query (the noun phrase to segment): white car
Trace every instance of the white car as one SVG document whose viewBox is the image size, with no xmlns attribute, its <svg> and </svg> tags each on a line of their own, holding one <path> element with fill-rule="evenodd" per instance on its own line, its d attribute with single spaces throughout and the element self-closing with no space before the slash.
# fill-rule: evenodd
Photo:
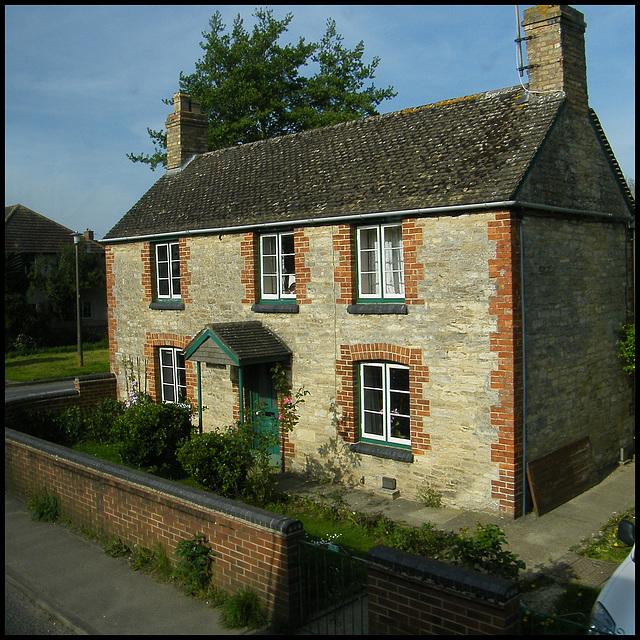
<svg viewBox="0 0 640 640">
<path fill-rule="evenodd" d="M 635 527 L 630 521 L 622 520 L 619 525 L 618 532 L 618 540 L 632 547 L 631 551 L 604 586 L 592 610 L 590 621 L 590 634 L 597 635 L 602 634 L 611 635 L 635 635 Z"/>
</svg>

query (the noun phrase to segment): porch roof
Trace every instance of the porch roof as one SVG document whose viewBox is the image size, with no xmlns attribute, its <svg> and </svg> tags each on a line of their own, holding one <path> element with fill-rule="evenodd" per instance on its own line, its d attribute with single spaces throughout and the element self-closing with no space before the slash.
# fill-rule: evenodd
<svg viewBox="0 0 640 640">
<path fill-rule="evenodd" d="M 266 362 L 289 360 L 291 356 L 291 351 L 278 336 L 258 321 L 237 322 L 208 324 L 198 333 L 184 350 L 184 359 L 214 364 L 242 366 Z"/>
</svg>

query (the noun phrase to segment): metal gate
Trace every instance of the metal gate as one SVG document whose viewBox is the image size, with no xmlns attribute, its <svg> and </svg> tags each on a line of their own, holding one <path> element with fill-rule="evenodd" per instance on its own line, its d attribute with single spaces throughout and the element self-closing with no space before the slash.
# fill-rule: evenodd
<svg viewBox="0 0 640 640">
<path fill-rule="evenodd" d="M 365 560 L 351 555 L 338 544 L 317 542 L 301 542 L 299 557 L 300 579 L 300 595 L 302 628 L 306 633 L 332 635 L 364 635 L 368 633 L 367 573 Z"/>
</svg>

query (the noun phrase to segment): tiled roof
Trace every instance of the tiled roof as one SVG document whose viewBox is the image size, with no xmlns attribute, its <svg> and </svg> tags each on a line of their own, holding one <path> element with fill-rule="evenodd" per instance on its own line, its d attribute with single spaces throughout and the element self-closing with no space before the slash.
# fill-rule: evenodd
<svg viewBox="0 0 640 640">
<path fill-rule="evenodd" d="M 60 253 L 65 246 L 73 245 L 73 235 L 74 231 L 29 209 L 20 204 L 5 207 L 5 252 L 14 253 L 22 253 L 51 254 Z M 102 245 L 94 241 L 90 241 L 92 249 L 103 251 Z"/>
<path fill-rule="evenodd" d="M 528 101 L 519 101 L 525 91 L 518 87 L 475 95 L 197 155 L 181 169 L 166 172 L 105 237 L 105 239 L 289 221 L 510 200 L 563 104 L 564 93 L 531 96 Z"/>
<path fill-rule="evenodd" d="M 207 351 L 207 341 L 212 340 L 225 351 L 222 362 L 241 366 L 258 362 L 270 362 L 280 360 L 289 360 L 291 352 L 281 339 L 261 323 L 257 321 L 224 323 L 207 324 L 190 343 L 184 350 L 186 358 L 195 360 L 206 359 L 206 355 L 198 355 L 198 351 Z"/>
</svg>

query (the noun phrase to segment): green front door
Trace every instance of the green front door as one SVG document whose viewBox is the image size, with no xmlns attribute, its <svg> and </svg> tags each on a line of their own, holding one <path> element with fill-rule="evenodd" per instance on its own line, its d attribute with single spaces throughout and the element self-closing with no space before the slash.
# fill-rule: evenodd
<svg viewBox="0 0 640 640">
<path fill-rule="evenodd" d="M 256 447 L 268 451 L 270 464 L 282 469 L 283 462 L 280 450 L 280 445 L 277 394 L 270 371 L 273 363 L 260 364 L 247 366 L 244 371 L 245 385 L 246 410 L 251 417 L 256 433 Z"/>
</svg>

